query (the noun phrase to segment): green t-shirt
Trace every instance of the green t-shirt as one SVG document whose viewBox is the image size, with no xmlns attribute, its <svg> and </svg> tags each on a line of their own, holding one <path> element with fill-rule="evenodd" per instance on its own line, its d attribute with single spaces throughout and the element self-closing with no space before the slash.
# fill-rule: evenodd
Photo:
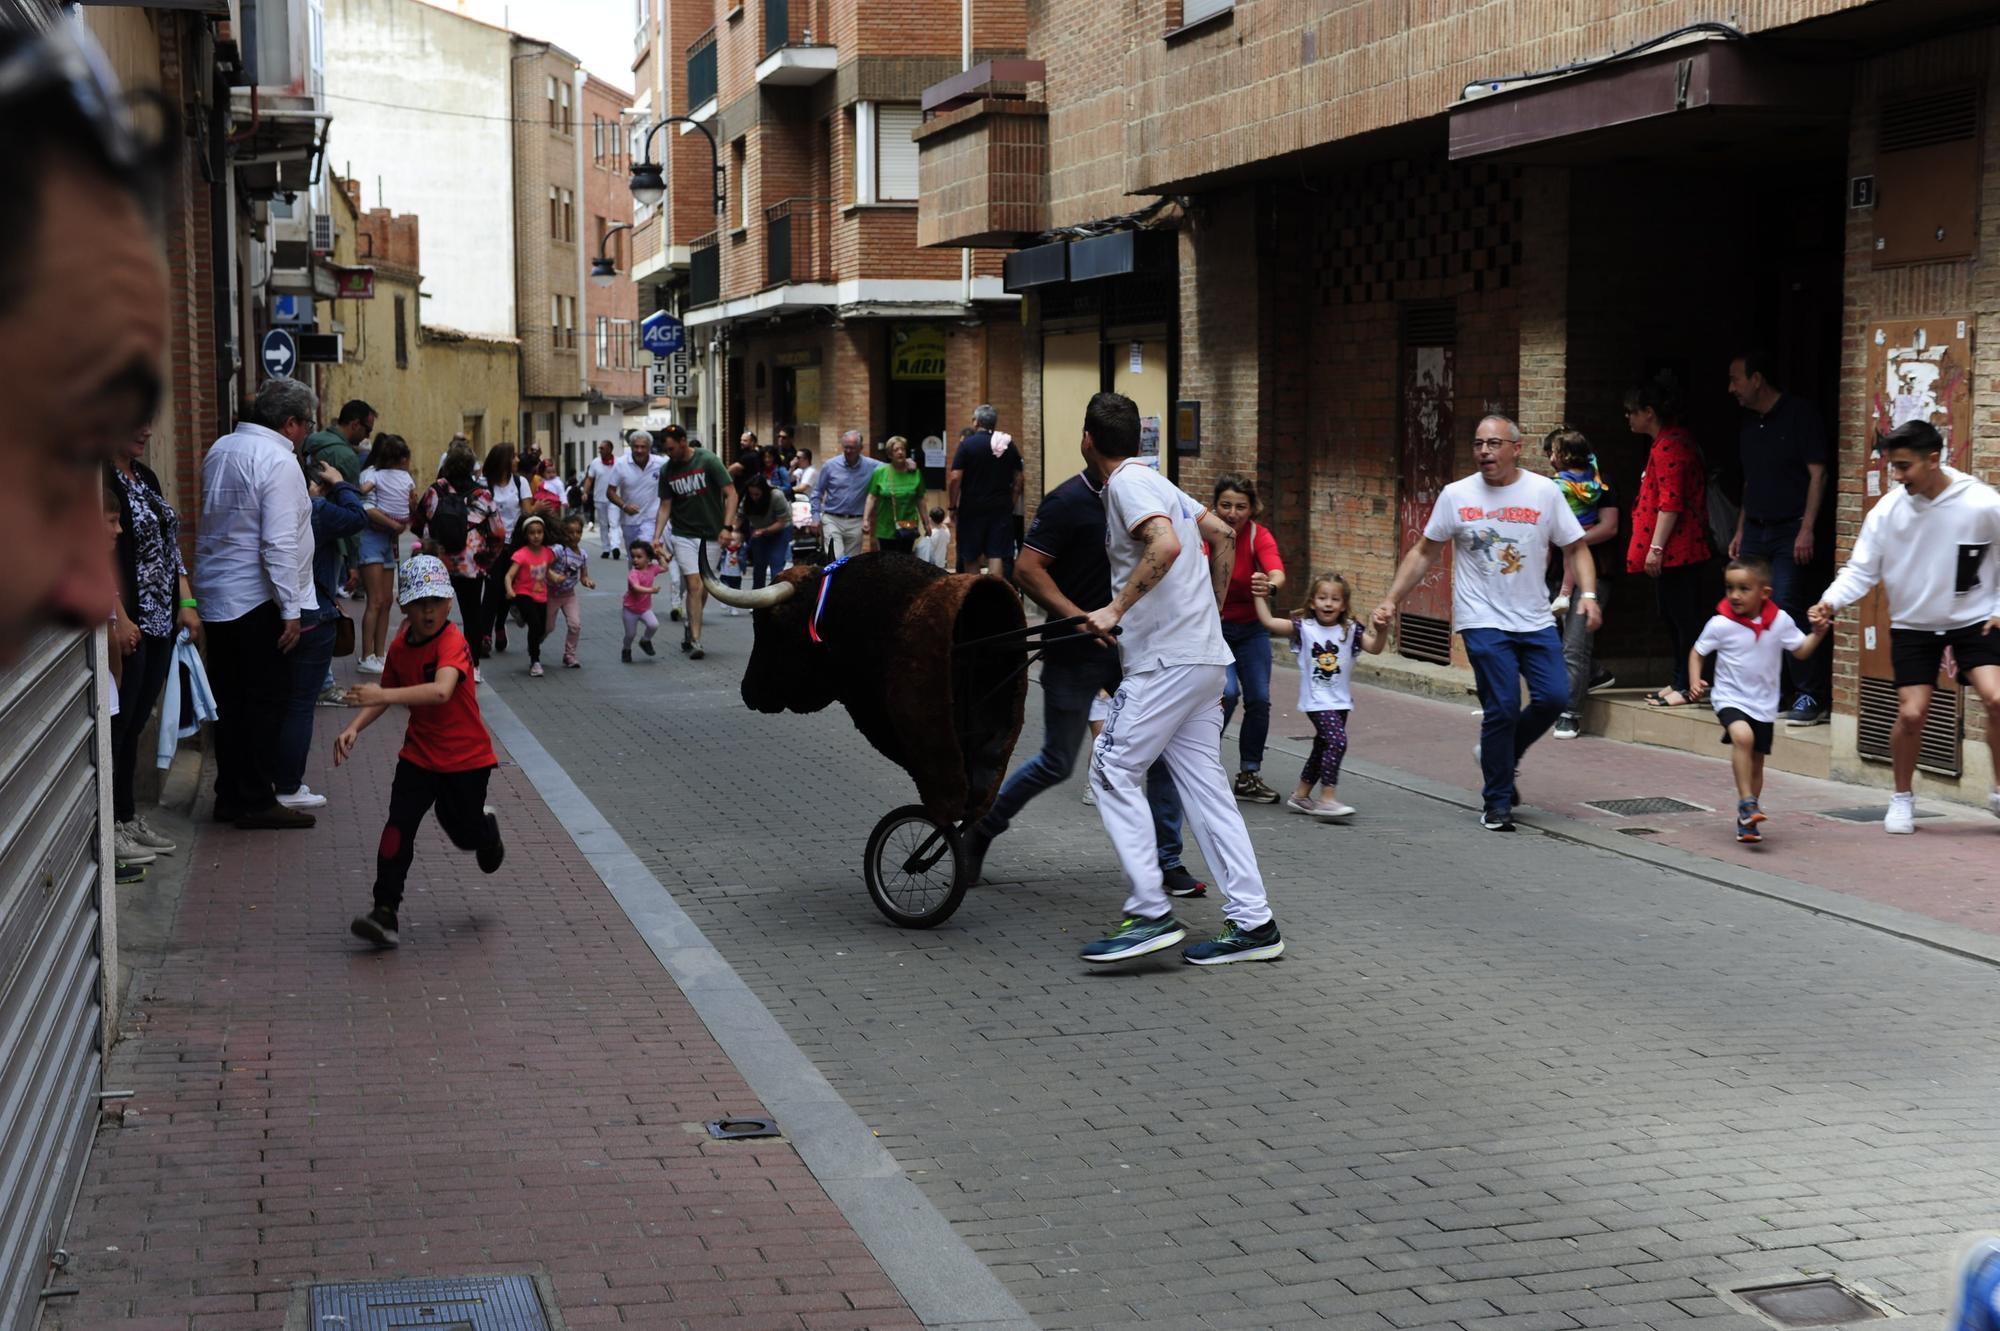
<svg viewBox="0 0 2000 1331">
<path fill-rule="evenodd" d="M 359 484 L 361 465 L 358 452 L 345 436 L 333 430 L 320 430 L 308 435 L 303 442 L 301 452 L 305 460 L 314 462 L 323 460 L 333 465 L 350 484 Z"/>
<path fill-rule="evenodd" d="M 717 456 L 705 449 L 693 449 L 685 462 L 677 464 L 667 458 L 661 478 L 661 493 L 670 504 L 672 534 L 686 538 L 710 540 L 720 537 L 724 513 L 723 495 L 733 485 L 727 469 Z"/>
<path fill-rule="evenodd" d="M 885 539 L 897 536 L 899 522 L 920 527 L 920 515 L 926 487 L 921 469 L 902 471 L 890 464 L 875 469 L 870 478 L 869 494 L 877 499 L 874 536 Z"/>
</svg>

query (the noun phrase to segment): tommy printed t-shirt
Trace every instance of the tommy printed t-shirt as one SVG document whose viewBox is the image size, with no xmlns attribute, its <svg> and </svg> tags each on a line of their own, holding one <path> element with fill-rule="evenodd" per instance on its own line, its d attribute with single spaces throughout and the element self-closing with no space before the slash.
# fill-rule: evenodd
<svg viewBox="0 0 2000 1331">
<path fill-rule="evenodd" d="M 458 625 L 448 622 L 436 636 L 420 645 L 411 643 L 408 625 L 390 643 L 380 683 L 385 688 L 410 687 L 434 682 L 440 669 L 450 667 L 460 672 L 452 697 L 442 704 L 410 707 L 408 728 L 400 757 L 431 772 L 460 772 L 493 767 L 498 764 L 477 702 L 471 650 Z"/>
<path fill-rule="evenodd" d="M 1711 617 L 1694 644 L 1694 650 L 1702 654 L 1715 653 L 1717 657 L 1711 694 L 1712 705 L 1717 712 L 1734 707 L 1755 721 L 1775 721 L 1780 699 L 1781 666 L 1785 653 L 1800 645 L 1806 636 L 1787 613 L 1767 601 L 1766 610 L 1772 621 L 1760 631 L 1720 612 Z"/>
<path fill-rule="evenodd" d="M 1454 546 L 1453 589 L 1454 629 L 1489 628 L 1528 633 L 1554 626 L 1544 580 L 1553 551 L 1582 539 L 1583 531 L 1554 481 L 1523 469 L 1511 485 L 1494 487 L 1476 475 L 1452 482 L 1441 491 L 1424 531 L 1425 538 Z"/>
<path fill-rule="evenodd" d="M 1298 710 L 1302 713 L 1325 711 L 1347 711 L 1352 709 L 1351 682 L 1363 632 L 1358 622 L 1350 619 L 1343 625 L 1323 626 L 1311 615 L 1292 620 L 1295 626 L 1294 650 L 1297 657 L 1300 679 Z"/>
<path fill-rule="evenodd" d="M 723 494 L 732 485 L 727 469 L 717 456 L 705 449 L 695 448 L 684 463 L 668 462 L 662 478 L 661 488 L 671 506 L 671 530 L 675 536 L 689 539 L 712 540 L 720 537 L 724 513 Z"/>
<path fill-rule="evenodd" d="M 1113 592 L 1121 591 L 1137 569 L 1143 547 L 1132 533 L 1153 517 L 1167 517 L 1179 539 L 1182 550 L 1163 578 L 1122 617 L 1119 643 L 1128 675 L 1176 665 L 1230 665 L 1234 657 L 1222 636 L 1221 621 L 1198 526 L 1198 517 L 1205 510 L 1155 469 L 1128 459 L 1113 473 L 1103 493 L 1106 522 L 1106 546 Z"/>
</svg>

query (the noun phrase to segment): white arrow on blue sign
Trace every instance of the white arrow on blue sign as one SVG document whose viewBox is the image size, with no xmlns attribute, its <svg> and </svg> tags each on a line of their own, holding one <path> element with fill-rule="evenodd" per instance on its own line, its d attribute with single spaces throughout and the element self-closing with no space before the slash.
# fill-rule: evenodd
<svg viewBox="0 0 2000 1331">
<path fill-rule="evenodd" d="M 274 378 L 290 376 L 298 361 L 297 343 L 288 331 L 274 328 L 267 332 L 261 344 L 261 359 L 267 375 Z"/>
<path fill-rule="evenodd" d="M 641 345 L 657 358 L 666 358 L 685 345 L 685 329 L 682 321 L 661 310 L 641 320 Z"/>
</svg>

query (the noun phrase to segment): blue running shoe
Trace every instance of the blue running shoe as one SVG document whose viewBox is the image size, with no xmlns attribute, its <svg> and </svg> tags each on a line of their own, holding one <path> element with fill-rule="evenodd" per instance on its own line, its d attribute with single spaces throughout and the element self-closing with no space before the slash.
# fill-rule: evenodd
<svg viewBox="0 0 2000 1331">
<path fill-rule="evenodd" d="M 1989 1234 L 1980 1237 L 1967 1249 L 1960 1261 L 1952 1312 L 1945 1324 L 1946 1331 L 2000 1331 L 2000 1236 Z"/>
<path fill-rule="evenodd" d="M 1156 919 L 1125 917 L 1111 934 L 1084 947 L 1080 955 L 1088 963 L 1109 963 L 1132 959 L 1169 948 L 1186 938 L 1186 929 L 1170 913 Z"/>
<path fill-rule="evenodd" d="M 1183 957 L 1186 962 L 1197 965 L 1214 965 L 1246 961 L 1273 961 L 1283 954 L 1285 946 L 1274 920 L 1247 931 L 1233 921 L 1227 923 L 1223 933 L 1214 939 L 1195 944 L 1184 950 Z"/>
</svg>

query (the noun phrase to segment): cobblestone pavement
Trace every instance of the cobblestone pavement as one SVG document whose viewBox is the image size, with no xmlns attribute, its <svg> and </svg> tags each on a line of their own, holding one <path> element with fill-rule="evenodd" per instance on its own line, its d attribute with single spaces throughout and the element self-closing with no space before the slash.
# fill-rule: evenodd
<svg viewBox="0 0 2000 1331">
<path fill-rule="evenodd" d="M 898 932 L 874 913 L 860 880 L 861 847 L 875 818 L 910 798 L 910 781 L 860 741 L 843 712 L 769 718 L 743 710 L 737 695 L 751 621 L 714 618 L 700 664 L 666 647 L 658 661 L 618 664 L 616 600 L 601 592 L 586 599 L 585 669 L 529 680 L 516 653 L 487 674 L 949 1218 L 1045 1327 L 1644 1327 L 1761 1325 L 1714 1298 L 1710 1285 L 1740 1276 L 1832 1271 L 1864 1282 L 1906 1313 L 1938 1312 L 1957 1234 L 1993 1221 L 2000 1180 L 1990 966 L 1539 833 L 1484 834 L 1462 810 L 1357 777 L 1341 793 L 1363 811 L 1351 827 L 1322 826 L 1274 807 L 1246 811 L 1290 949 L 1282 963 L 1198 970 L 1170 961 L 1090 971 L 1074 955 L 1116 912 L 1123 892 L 1097 819 L 1073 781 L 1035 802 L 987 859 L 987 882 L 936 932 Z M 1191 927 L 1219 925 L 1214 896 L 1185 910 Z M 1019 757 L 1038 742 L 1035 692 Z"/>
</svg>

